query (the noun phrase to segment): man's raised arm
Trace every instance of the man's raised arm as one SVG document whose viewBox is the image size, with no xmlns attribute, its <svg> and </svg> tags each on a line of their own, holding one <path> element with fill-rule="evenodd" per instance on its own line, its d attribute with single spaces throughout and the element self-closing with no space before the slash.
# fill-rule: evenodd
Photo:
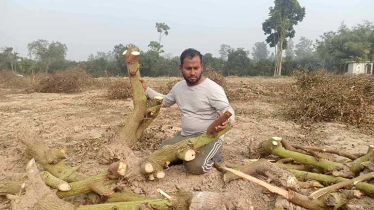
<svg viewBox="0 0 374 210">
<path fill-rule="evenodd" d="M 152 99 L 156 96 L 160 96 L 164 98 L 163 101 L 163 107 L 169 107 L 176 103 L 175 100 L 175 98 L 172 90 L 166 95 L 160 93 L 147 86 L 144 79 L 142 78 L 140 78 L 141 84 L 142 82 L 143 89 L 147 97 Z"/>
</svg>

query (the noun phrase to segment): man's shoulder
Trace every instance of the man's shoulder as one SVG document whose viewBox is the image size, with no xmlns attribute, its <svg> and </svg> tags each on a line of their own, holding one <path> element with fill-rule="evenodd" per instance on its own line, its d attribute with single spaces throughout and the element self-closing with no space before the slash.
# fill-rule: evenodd
<svg viewBox="0 0 374 210">
<path fill-rule="evenodd" d="M 212 80 L 208 78 L 206 78 L 208 86 L 213 89 L 222 89 L 223 91 L 223 87 L 219 85 L 219 84 Z"/>
<path fill-rule="evenodd" d="M 182 80 L 178 82 L 173 86 L 172 90 L 179 90 L 186 86 L 186 84 L 185 80 Z"/>
</svg>

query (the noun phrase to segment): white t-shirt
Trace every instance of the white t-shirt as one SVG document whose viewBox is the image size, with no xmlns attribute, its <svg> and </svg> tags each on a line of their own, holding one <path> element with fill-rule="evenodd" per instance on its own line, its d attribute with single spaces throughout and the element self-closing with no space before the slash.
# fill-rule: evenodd
<svg viewBox="0 0 374 210">
<path fill-rule="evenodd" d="M 234 123 L 235 117 L 234 111 L 230 105 L 222 87 L 207 77 L 202 83 L 194 86 L 188 86 L 185 80 L 178 82 L 167 95 L 161 94 L 150 88 L 145 91 L 146 97 L 153 98 L 156 96 L 164 96 L 163 105 L 165 107 L 169 107 L 176 103 L 180 109 L 182 120 L 182 129 L 181 136 L 188 136 L 194 134 L 207 132 L 206 131 L 208 127 L 217 117 L 217 110 L 223 113 L 228 110 L 233 114 L 229 119 L 230 123 Z"/>
</svg>

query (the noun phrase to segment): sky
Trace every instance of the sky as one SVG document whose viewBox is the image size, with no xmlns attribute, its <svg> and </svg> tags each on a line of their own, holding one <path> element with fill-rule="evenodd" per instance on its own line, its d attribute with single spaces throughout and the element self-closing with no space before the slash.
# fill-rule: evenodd
<svg viewBox="0 0 374 210">
<path fill-rule="evenodd" d="M 133 43 L 142 50 L 147 52 L 149 41 L 158 41 L 158 34 L 155 27 L 156 22 L 164 22 L 170 27 L 169 35 L 162 38 L 161 44 L 164 45 L 165 55 L 174 56 L 179 56 L 184 49 L 191 47 L 204 53 L 212 53 L 215 57 L 219 56 L 218 50 L 222 44 L 227 44 L 234 48 L 242 47 L 250 51 L 255 43 L 264 41 L 266 37 L 262 29 L 262 24 L 268 16 L 269 8 L 274 5 L 274 0 L 190 0 L 186 1 L 174 0 L 100 0 L 0 0 L 0 48 L 7 47 L 12 47 L 24 57 L 28 55 L 27 44 L 38 39 L 44 39 L 50 42 L 57 41 L 67 45 L 67 60 L 87 60 L 88 56 L 97 52 L 107 52 L 113 50 L 114 45 Z M 366 20 L 374 22 L 374 0 L 299 0 L 300 5 L 306 8 L 306 15 L 303 21 L 295 27 L 296 35 L 294 39 L 295 45 L 302 36 L 316 41 L 326 31 L 336 31 L 343 21 L 349 28 Z"/>
</svg>

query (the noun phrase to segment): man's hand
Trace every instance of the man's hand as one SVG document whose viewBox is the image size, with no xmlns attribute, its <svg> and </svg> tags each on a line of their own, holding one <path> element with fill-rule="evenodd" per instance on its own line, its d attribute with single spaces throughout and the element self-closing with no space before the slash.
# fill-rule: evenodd
<svg viewBox="0 0 374 210">
<path fill-rule="evenodd" d="M 146 84 L 144 79 L 142 78 L 139 79 L 142 84 L 143 90 L 146 91 L 148 87 Z"/>
<path fill-rule="evenodd" d="M 226 119 L 226 121 L 222 123 L 222 124 L 215 127 L 215 131 L 218 132 L 224 130 L 227 126 L 228 122 Z M 220 111 L 217 111 L 217 118 L 219 118 L 222 114 Z"/>
</svg>

